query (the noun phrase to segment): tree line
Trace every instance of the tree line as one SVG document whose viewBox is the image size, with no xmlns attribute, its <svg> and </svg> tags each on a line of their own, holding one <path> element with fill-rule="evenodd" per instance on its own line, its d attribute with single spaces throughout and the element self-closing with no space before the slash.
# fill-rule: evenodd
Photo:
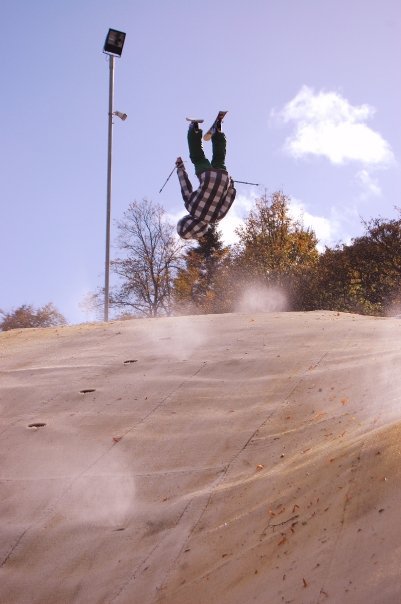
<svg viewBox="0 0 401 604">
<path fill-rule="evenodd" d="M 262 296 L 264 292 L 274 292 L 285 300 L 285 310 L 302 311 L 322 309 L 382 316 L 401 312 L 401 210 L 396 208 L 397 219 L 378 218 L 363 222 L 364 234 L 353 239 L 350 244 L 338 244 L 319 253 L 317 237 L 313 230 L 305 227 L 301 220 L 290 217 L 290 198 L 279 190 L 269 196 L 265 194 L 256 200 L 248 216 L 237 230 L 238 242 L 231 246 L 224 245 L 217 224 L 200 240 L 187 243 L 177 240 L 174 226 L 169 223 L 163 207 L 146 200 L 131 203 L 118 225 L 118 247 L 122 254 L 112 262 L 112 269 L 120 281 L 111 292 L 110 303 L 118 312 L 128 315 L 153 317 L 161 315 L 223 313 L 237 310 L 245 292 L 250 289 Z"/>
<path fill-rule="evenodd" d="M 151 317 L 186 314 L 224 313 L 239 310 L 245 292 L 252 291 L 256 301 L 279 301 L 279 308 L 292 311 L 330 310 L 381 316 L 401 313 L 401 210 L 396 208 L 397 217 L 393 219 L 376 218 L 363 222 L 364 234 L 348 243 L 318 251 L 318 240 L 314 231 L 290 215 L 289 198 L 281 190 L 269 195 L 265 194 L 256 200 L 249 214 L 237 231 L 238 241 L 232 245 L 224 245 L 218 225 L 214 225 L 200 241 L 185 242 L 177 238 L 174 225 L 170 224 L 162 206 L 147 200 L 131 203 L 117 226 L 119 256 L 111 261 L 111 269 L 116 278 L 116 285 L 110 290 L 110 306 L 118 317 Z M 10 313 L 0 312 L 0 331 L 18 327 L 42 327 L 65 324 L 65 319 L 51 303 L 39 310 L 25 304 Z M 104 293 L 99 290 L 91 296 L 93 305 L 102 306 Z"/>
</svg>

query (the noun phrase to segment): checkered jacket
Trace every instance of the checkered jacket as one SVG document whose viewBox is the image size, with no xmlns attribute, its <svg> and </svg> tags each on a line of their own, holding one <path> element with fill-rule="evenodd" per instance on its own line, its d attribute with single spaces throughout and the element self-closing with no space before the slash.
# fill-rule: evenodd
<svg viewBox="0 0 401 604">
<path fill-rule="evenodd" d="M 183 220 L 180 235 L 185 238 L 198 237 L 206 231 L 210 223 L 214 223 L 220 221 L 228 212 L 236 196 L 236 192 L 233 181 L 226 171 L 212 168 L 199 174 L 200 186 L 194 192 L 192 186 L 184 166 L 180 166 L 177 170 L 182 195 L 186 208 L 190 215 Z"/>
</svg>

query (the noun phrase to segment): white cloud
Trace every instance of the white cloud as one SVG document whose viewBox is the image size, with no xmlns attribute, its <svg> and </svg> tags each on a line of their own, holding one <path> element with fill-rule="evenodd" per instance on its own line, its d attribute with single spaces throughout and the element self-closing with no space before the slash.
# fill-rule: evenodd
<svg viewBox="0 0 401 604">
<path fill-rule="evenodd" d="M 301 201 L 293 197 L 292 197 L 289 204 L 289 215 L 294 220 L 301 220 L 304 226 L 312 229 L 315 233 L 318 240 L 317 248 L 322 252 L 326 246 L 333 246 L 341 240 L 341 235 L 342 227 L 334 209 L 331 210 L 330 218 L 314 215 L 307 211 L 305 204 Z"/>
<path fill-rule="evenodd" d="M 375 108 L 366 104 L 355 107 L 337 92 L 321 92 L 316 93 L 309 87 L 303 86 L 296 96 L 290 101 L 278 112 L 273 111 L 273 116 L 277 116 L 285 123 L 295 123 L 295 130 L 285 143 L 285 150 L 292 156 L 298 158 L 310 155 L 325 157 L 334 164 L 342 164 L 352 161 L 357 161 L 366 165 L 386 167 L 394 161 L 394 155 L 388 142 L 377 132 L 371 129 L 365 122 L 375 114 Z"/>
<path fill-rule="evenodd" d="M 360 196 L 361 199 L 366 199 L 370 197 L 377 197 L 381 196 L 382 192 L 377 180 L 378 179 L 373 178 L 366 169 L 362 169 L 357 173 L 355 177 L 357 182 L 362 189 Z"/>
</svg>

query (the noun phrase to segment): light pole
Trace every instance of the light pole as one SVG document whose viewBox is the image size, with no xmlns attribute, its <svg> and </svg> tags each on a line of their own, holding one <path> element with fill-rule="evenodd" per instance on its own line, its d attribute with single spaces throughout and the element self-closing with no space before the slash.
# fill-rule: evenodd
<svg viewBox="0 0 401 604">
<path fill-rule="evenodd" d="M 105 41 L 103 52 L 109 55 L 109 98 L 108 121 L 108 150 L 107 173 L 107 201 L 106 224 L 106 241 L 105 264 L 104 308 L 104 321 L 107 322 L 109 317 L 109 283 L 110 261 L 110 238 L 111 216 L 111 201 L 112 179 L 112 147 L 113 125 L 113 115 L 116 115 L 124 121 L 127 117 L 126 113 L 117 112 L 113 112 L 114 82 L 114 60 L 116 56 L 121 57 L 126 34 L 110 28 Z"/>
</svg>

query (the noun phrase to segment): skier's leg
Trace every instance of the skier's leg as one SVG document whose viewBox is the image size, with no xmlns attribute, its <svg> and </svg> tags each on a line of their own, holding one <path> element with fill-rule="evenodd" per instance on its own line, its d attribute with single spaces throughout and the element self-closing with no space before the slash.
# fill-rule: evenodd
<svg viewBox="0 0 401 604">
<path fill-rule="evenodd" d="M 216 130 L 212 137 L 213 156 L 211 164 L 213 168 L 227 170 L 225 163 L 226 151 L 226 138 L 223 132 Z"/>
<path fill-rule="evenodd" d="M 191 124 L 188 131 L 188 142 L 190 158 L 195 167 L 195 171 L 196 175 L 198 175 L 206 170 L 210 169 L 210 164 L 209 160 L 205 156 L 204 151 L 202 145 L 202 130 L 198 128 L 196 129 L 194 128 L 194 124 Z"/>
</svg>

